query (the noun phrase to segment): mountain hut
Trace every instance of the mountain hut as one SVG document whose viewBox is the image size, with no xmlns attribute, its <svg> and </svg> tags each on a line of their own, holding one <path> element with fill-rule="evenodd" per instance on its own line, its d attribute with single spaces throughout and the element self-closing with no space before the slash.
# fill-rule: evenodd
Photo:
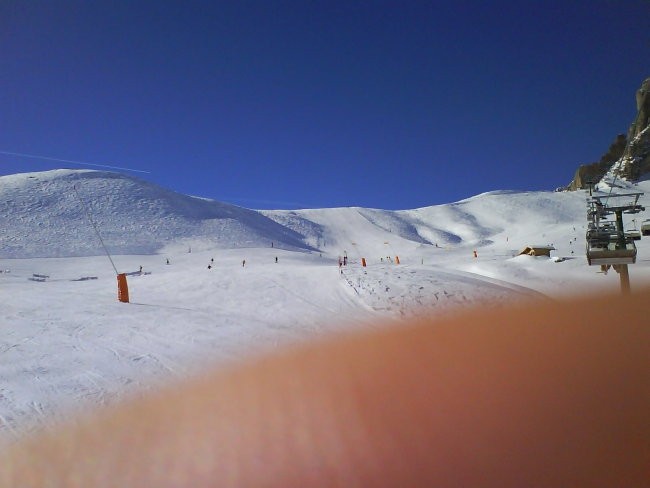
<svg viewBox="0 0 650 488">
<path fill-rule="evenodd" d="M 550 257 L 550 252 L 556 249 L 552 246 L 548 245 L 529 245 L 524 248 L 518 255 L 541 256 L 545 256 Z"/>
</svg>

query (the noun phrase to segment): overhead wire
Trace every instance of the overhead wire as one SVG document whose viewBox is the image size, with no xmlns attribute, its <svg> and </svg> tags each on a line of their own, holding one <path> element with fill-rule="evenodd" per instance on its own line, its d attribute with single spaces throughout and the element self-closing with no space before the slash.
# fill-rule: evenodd
<svg viewBox="0 0 650 488">
<path fill-rule="evenodd" d="M 91 224 L 94 229 L 99 240 L 115 272 L 117 276 L 119 273 L 102 238 L 97 225 L 92 218 L 90 212 L 85 203 L 79 194 L 78 190 L 76 189 L 76 185 L 73 185 L 73 189 L 85 213 L 88 220 Z"/>
<path fill-rule="evenodd" d="M 71 164 L 97 167 L 135 172 L 142 173 L 152 173 L 149 171 L 136 169 L 117 166 L 80 161 L 56 158 L 50 157 L 16 152 L 4 151 L 0 151 L 0 154 L 19 157 L 35 159 L 41 159 L 51 161 L 62 162 Z"/>
</svg>

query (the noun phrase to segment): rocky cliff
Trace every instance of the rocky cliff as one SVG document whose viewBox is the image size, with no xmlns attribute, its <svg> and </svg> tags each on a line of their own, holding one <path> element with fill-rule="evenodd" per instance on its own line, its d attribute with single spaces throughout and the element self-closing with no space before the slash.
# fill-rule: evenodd
<svg viewBox="0 0 650 488">
<path fill-rule="evenodd" d="M 650 173 L 650 77 L 642 83 L 640 88 L 636 93 L 636 102 L 637 114 L 628 131 L 627 136 L 619 134 L 606 152 L 598 162 L 581 165 L 577 170 L 572 181 L 565 189 L 570 190 L 583 189 L 588 187 L 589 182 L 597 183 L 609 170 L 614 170 L 618 176 L 633 181 L 638 180 Z"/>
<path fill-rule="evenodd" d="M 602 156 L 598 162 L 580 165 L 576 171 L 573 179 L 566 189 L 573 191 L 579 189 L 587 188 L 590 182 L 594 183 L 600 180 L 610 169 L 614 163 L 615 163 L 622 157 L 627 146 L 627 139 L 625 135 L 619 134 L 611 145 L 606 153 Z"/>
<path fill-rule="evenodd" d="M 636 92 L 637 115 L 628 132 L 628 138 L 629 142 L 624 152 L 623 156 L 616 164 L 616 170 L 620 176 L 635 181 L 640 179 L 650 173 L 650 77 L 643 82 L 641 88 Z"/>
</svg>

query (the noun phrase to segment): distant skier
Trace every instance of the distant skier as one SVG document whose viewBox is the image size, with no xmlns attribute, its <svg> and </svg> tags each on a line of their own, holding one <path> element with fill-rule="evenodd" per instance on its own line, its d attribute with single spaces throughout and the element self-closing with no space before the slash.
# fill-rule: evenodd
<svg viewBox="0 0 650 488">
<path fill-rule="evenodd" d="M 207 267 L 209 271 L 212 267 L 210 264 L 209 264 Z"/>
<path fill-rule="evenodd" d="M 142 274 L 143 270 L 143 266 L 141 265 L 139 268 L 139 273 Z"/>
<path fill-rule="evenodd" d="M 245 262 L 246 264 L 245 258 L 242 262 L 242 267 L 245 267 Z"/>
<path fill-rule="evenodd" d="M 169 265 L 170 265 L 170 262 L 168 258 L 166 260 L 166 264 Z"/>
<path fill-rule="evenodd" d="M 276 255 L 275 259 L 275 263 L 278 263 L 278 258 Z"/>
</svg>

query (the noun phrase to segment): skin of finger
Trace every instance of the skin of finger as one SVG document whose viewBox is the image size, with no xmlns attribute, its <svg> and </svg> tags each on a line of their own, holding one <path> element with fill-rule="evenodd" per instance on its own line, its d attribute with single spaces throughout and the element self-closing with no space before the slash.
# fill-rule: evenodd
<svg viewBox="0 0 650 488">
<path fill-rule="evenodd" d="M 650 371 L 648 360 L 650 337 L 646 308 L 650 292 L 627 297 L 600 297 L 560 303 L 532 304 L 487 312 L 476 310 L 443 319 L 390 324 L 373 332 L 349 334 L 292 349 L 240 366 L 175 385 L 151 396 L 100 413 L 54 432 L 43 434 L 10 448 L 0 460 L 0 486 L 394 486 L 648 486 Z"/>
</svg>

